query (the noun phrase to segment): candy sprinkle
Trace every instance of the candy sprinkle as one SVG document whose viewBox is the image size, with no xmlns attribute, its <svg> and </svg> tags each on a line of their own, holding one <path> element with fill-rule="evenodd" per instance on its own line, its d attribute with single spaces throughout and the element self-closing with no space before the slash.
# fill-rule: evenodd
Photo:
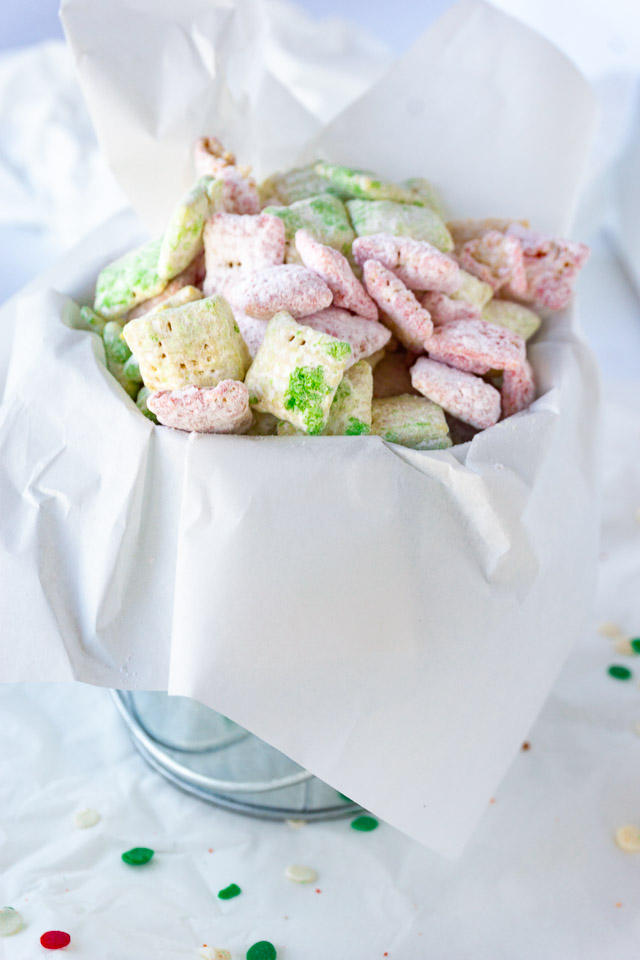
<svg viewBox="0 0 640 960">
<path fill-rule="evenodd" d="M 228 900 L 236 897 L 242 892 L 240 887 L 237 884 L 233 883 L 222 889 L 218 893 L 218 898 L 224 900 Z"/>
<path fill-rule="evenodd" d="M 630 853 L 640 853 L 640 829 L 635 826 L 626 825 L 621 827 L 616 831 L 615 838 L 617 844 L 621 850 Z"/>
<path fill-rule="evenodd" d="M 122 856 L 122 860 L 129 865 L 138 866 L 146 864 L 154 857 L 154 852 L 151 848 L 137 847 L 123 853 Z"/>
<path fill-rule="evenodd" d="M 17 934 L 23 927 L 23 919 L 20 913 L 11 907 L 5 907 L 0 910 L 0 936 L 5 937 L 11 936 Z"/>
<path fill-rule="evenodd" d="M 601 635 L 614 639 L 624 635 L 624 631 L 615 623 L 608 621 L 599 624 L 598 630 Z"/>
<path fill-rule="evenodd" d="M 87 829 L 96 825 L 101 819 L 99 812 L 91 808 L 84 808 L 74 813 L 73 820 L 74 826 L 78 829 Z"/>
<path fill-rule="evenodd" d="M 198 952 L 198 956 L 203 960 L 231 960 L 231 954 L 228 950 L 219 948 L 210 947 L 205 945 Z"/>
<path fill-rule="evenodd" d="M 608 673 L 612 678 L 623 681 L 628 680 L 632 677 L 632 671 L 627 667 L 620 665 L 611 665 L 608 669 Z"/>
<path fill-rule="evenodd" d="M 315 869 L 311 867 L 302 865 L 289 865 L 285 871 L 285 876 L 290 880 L 296 883 L 303 884 L 313 883 L 317 878 L 317 873 Z"/>
<path fill-rule="evenodd" d="M 615 640 L 614 647 L 616 653 L 622 655 L 628 656 L 632 655 L 634 651 L 628 638 L 623 636 L 620 636 Z"/>
<path fill-rule="evenodd" d="M 632 650 L 634 654 L 640 654 L 640 637 L 630 639 L 629 643 Z"/>
<path fill-rule="evenodd" d="M 64 948 L 68 946 L 71 940 L 70 934 L 62 931 L 52 930 L 42 934 L 40 938 L 40 943 L 44 948 L 54 950 Z"/>
<path fill-rule="evenodd" d="M 362 815 L 351 821 L 351 827 L 355 830 L 363 832 L 369 832 L 375 830 L 379 825 L 379 821 L 373 817 L 365 815 Z"/>
<path fill-rule="evenodd" d="M 277 955 L 276 950 L 272 943 L 265 941 L 261 941 L 252 945 L 247 952 L 246 956 L 246 960 L 275 960 Z"/>
</svg>

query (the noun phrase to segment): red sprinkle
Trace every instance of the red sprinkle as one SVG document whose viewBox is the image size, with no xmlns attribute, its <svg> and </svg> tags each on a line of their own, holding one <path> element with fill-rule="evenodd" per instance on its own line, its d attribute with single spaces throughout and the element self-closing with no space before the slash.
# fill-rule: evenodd
<svg viewBox="0 0 640 960">
<path fill-rule="evenodd" d="M 320 894 L 322 892 L 321 889 L 317 888 L 316 888 L 315 892 L 318 894 Z"/>
<path fill-rule="evenodd" d="M 42 934 L 40 938 L 40 943 L 44 948 L 53 950 L 63 948 L 69 945 L 71 938 L 69 934 L 63 931 L 51 930 Z"/>
</svg>

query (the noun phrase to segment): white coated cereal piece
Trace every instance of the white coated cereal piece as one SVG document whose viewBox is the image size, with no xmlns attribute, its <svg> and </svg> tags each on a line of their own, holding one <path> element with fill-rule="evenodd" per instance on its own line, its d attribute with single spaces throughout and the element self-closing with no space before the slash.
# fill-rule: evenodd
<svg viewBox="0 0 640 960">
<path fill-rule="evenodd" d="M 433 335 L 425 345 L 428 352 L 444 352 L 463 357 L 479 365 L 485 365 L 490 369 L 508 370 L 520 368 L 526 358 L 526 349 L 524 340 L 519 335 L 508 329 L 491 324 L 481 320 L 460 320 L 451 322 L 436 328 Z"/>
<path fill-rule="evenodd" d="M 202 960 L 231 960 L 232 955 L 227 949 L 211 947 L 206 945 L 198 950 L 198 957 Z"/>
<path fill-rule="evenodd" d="M 385 322 L 406 348 L 418 353 L 423 352 L 425 342 L 433 333 L 433 326 L 429 313 L 420 304 L 412 292 L 391 271 L 375 260 L 369 260 L 364 263 L 363 272 L 365 286 L 368 292 L 385 314 Z"/>
<path fill-rule="evenodd" d="M 402 351 L 400 352 L 387 354 L 374 369 L 374 397 L 379 398 L 390 397 L 405 394 L 419 394 L 411 384 L 410 368 L 415 361 L 415 356 Z"/>
<path fill-rule="evenodd" d="M 446 220 L 445 208 L 436 188 L 426 178 L 415 177 L 403 180 L 402 185 L 408 188 L 424 206 L 431 208 L 442 220 Z"/>
<path fill-rule="evenodd" d="M 200 255 L 193 260 L 185 270 L 168 283 L 158 295 L 144 301 L 127 313 L 126 319 L 131 320 L 161 306 L 167 301 L 173 301 L 177 294 L 186 288 L 195 289 L 199 291 L 205 276 L 204 250 Z M 175 303 L 171 303 L 170 306 L 183 305 L 178 299 Z M 184 302 L 191 302 L 187 298 Z M 199 297 L 191 297 L 192 300 Z"/>
<path fill-rule="evenodd" d="M 439 405 L 421 396 L 401 395 L 392 397 L 374 399 L 372 405 L 372 421 L 371 432 L 380 436 L 386 440 L 416 449 L 426 450 L 441 449 L 451 446 L 451 441 L 448 434 L 448 427 L 443 411 Z"/>
<path fill-rule="evenodd" d="M 453 240 L 443 221 L 433 210 L 425 206 L 418 206 L 386 200 L 376 201 L 354 199 L 346 201 L 346 205 L 356 232 L 360 236 L 383 233 L 401 236 L 406 236 L 432 244 L 444 252 L 453 250 Z"/>
<path fill-rule="evenodd" d="M 489 372 L 491 366 L 463 355 L 458 355 L 450 353 L 445 350 L 439 350 L 436 346 L 432 346 L 433 339 L 427 344 L 428 350 L 428 354 L 431 359 L 463 371 L 479 375 L 483 375 Z"/>
<path fill-rule="evenodd" d="M 242 434 L 252 425 L 252 415 L 249 405 L 249 395 L 245 384 L 234 380 L 223 380 L 214 387 L 204 388 L 189 386 L 175 391 L 159 391 L 151 394 L 147 399 L 147 407 L 154 413 L 161 424 L 176 429 L 191 432 L 225 434 Z"/>
<path fill-rule="evenodd" d="M 270 204 L 286 206 L 299 201 L 327 192 L 327 180 L 315 173 L 315 161 L 306 167 L 290 169 L 281 173 L 277 173 L 266 179 L 259 185 L 258 190 L 262 207 Z"/>
<path fill-rule="evenodd" d="M 508 218 L 486 218 L 484 219 L 465 219 L 448 221 L 447 226 L 453 238 L 456 248 L 460 249 L 469 240 L 475 239 L 490 231 L 505 233 L 512 225 L 517 223 L 528 227 L 528 221 L 522 220 L 515 220 Z"/>
<path fill-rule="evenodd" d="M 221 285 L 231 277 L 247 275 L 284 262 L 285 242 L 285 228 L 281 219 L 268 214 L 254 215 L 240 215 L 221 212 L 214 214 L 207 222 L 204 228 L 204 240 L 206 267 L 206 279 L 204 289 L 207 294 L 222 289 Z"/>
<path fill-rule="evenodd" d="M 485 283 L 461 268 L 460 272 L 462 283 L 458 290 L 450 295 L 455 300 L 461 300 L 479 308 L 480 310 L 486 306 L 493 297 L 493 287 L 489 284 Z"/>
<path fill-rule="evenodd" d="M 223 380 L 242 380 L 250 360 L 248 351 L 228 303 L 223 297 L 215 296 L 174 308 L 150 313 L 131 321 L 123 329 L 123 337 L 137 359 L 145 386 L 152 390 L 177 390 L 187 386 L 213 387 Z"/>
<path fill-rule="evenodd" d="M 523 305 L 506 300 L 492 300 L 482 309 L 482 320 L 510 329 L 522 336 L 525 341 L 535 334 L 541 325 L 541 319 L 534 311 Z"/>
<path fill-rule="evenodd" d="M 241 277 L 225 287 L 228 296 L 232 303 L 249 315 L 262 319 L 269 319 L 279 312 L 285 310 L 296 318 L 323 310 L 331 304 L 333 297 L 330 289 L 320 277 L 306 268 L 296 264 L 284 264 L 265 269 L 246 277 Z"/>
<path fill-rule="evenodd" d="M 512 296 L 521 296 L 527 292 L 527 283 L 522 246 L 517 238 L 505 235 L 497 231 L 489 231 L 480 237 L 466 242 L 463 246 L 459 255 L 460 266 L 491 286 L 496 291 L 508 287 Z"/>
<path fill-rule="evenodd" d="M 445 293 L 454 293 L 460 286 L 462 281 L 460 269 L 455 260 L 444 254 L 430 243 L 407 237 L 381 233 L 356 238 L 352 248 L 355 262 L 362 266 L 368 260 L 376 260 L 397 276 L 409 289 L 437 291 Z"/>
<path fill-rule="evenodd" d="M 535 398 L 535 381 L 532 367 L 525 359 L 520 367 L 512 370 L 504 370 L 501 392 L 502 418 L 505 419 L 519 412 L 528 408 Z"/>
<path fill-rule="evenodd" d="M 318 332 L 310 327 L 299 324 L 283 310 L 272 318 L 268 325 L 263 342 L 245 378 L 252 407 L 260 412 L 268 412 L 309 434 L 319 435 L 325 428 L 334 396 L 351 355 L 351 348 L 348 343 Z"/>
<path fill-rule="evenodd" d="M 343 308 L 373 321 L 378 320 L 378 309 L 374 301 L 369 297 L 362 284 L 355 276 L 346 257 L 337 250 L 318 241 L 306 230 L 301 229 L 295 233 L 295 244 L 304 266 L 316 273 L 326 282 L 332 292 L 334 306 Z"/>
<path fill-rule="evenodd" d="M 463 300 L 457 300 L 440 292 L 425 292 L 421 298 L 421 304 L 430 314 L 434 326 L 440 326 L 456 320 L 480 319 L 481 315 L 480 308 L 475 305 Z"/>
<path fill-rule="evenodd" d="M 182 198 L 172 213 L 163 236 L 158 259 L 158 275 L 167 282 L 179 274 L 201 253 L 203 246 L 202 236 L 204 225 L 210 213 L 211 197 L 216 195 L 210 191 L 215 182 L 213 178 L 205 176 L 200 178 Z"/>
<path fill-rule="evenodd" d="M 499 421 L 501 409 L 500 394 L 494 387 L 475 376 L 426 358 L 421 356 L 411 369 L 412 384 L 417 390 L 457 418 L 479 429 L 485 429 Z"/>
<path fill-rule="evenodd" d="M 23 919 L 20 913 L 11 907 L 5 907 L 0 909 L 0 937 L 7 937 L 15 935 L 23 929 Z"/>
<path fill-rule="evenodd" d="M 317 880 L 317 871 L 312 867 L 301 865 L 289 865 L 285 871 L 286 878 L 296 883 L 304 884 L 313 883 Z"/>
<path fill-rule="evenodd" d="M 168 283 L 158 274 L 158 258 L 162 240 L 158 239 L 144 244 L 109 264 L 99 273 L 96 284 L 94 310 L 106 319 L 117 319 L 124 316 L 141 302 L 155 297 L 163 291 Z"/>
<path fill-rule="evenodd" d="M 390 331 L 380 323 L 363 318 L 336 307 L 330 307 L 322 311 L 305 316 L 303 323 L 329 335 L 350 343 L 352 350 L 352 355 L 346 367 L 352 366 L 360 360 L 368 357 L 377 352 L 387 344 L 391 337 Z"/>
<path fill-rule="evenodd" d="M 327 422 L 323 434 L 327 436 L 342 436 L 365 435 L 370 433 L 372 412 L 373 374 L 370 366 L 365 360 L 361 360 L 346 371 L 336 391 Z"/>
<path fill-rule="evenodd" d="M 99 812 L 91 808 L 85 808 L 79 810 L 74 813 L 73 820 L 74 826 L 78 829 L 88 829 L 98 824 L 101 818 Z"/>
<path fill-rule="evenodd" d="M 616 843 L 621 850 L 630 853 L 640 853 L 640 830 L 637 826 L 626 825 L 617 829 L 615 836 Z"/>
<path fill-rule="evenodd" d="M 250 316 L 242 311 L 238 308 L 234 306 L 233 311 L 234 317 L 244 341 L 247 346 L 250 357 L 254 358 L 264 338 L 268 321 Z"/>
</svg>

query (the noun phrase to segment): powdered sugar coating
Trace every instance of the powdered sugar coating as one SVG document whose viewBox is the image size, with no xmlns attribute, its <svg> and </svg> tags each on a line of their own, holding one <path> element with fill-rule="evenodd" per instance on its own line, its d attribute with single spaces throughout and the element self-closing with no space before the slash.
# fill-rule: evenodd
<svg viewBox="0 0 640 960">
<path fill-rule="evenodd" d="M 350 313 L 345 310 L 332 306 L 322 311 L 305 316 L 304 321 L 305 325 L 336 338 L 350 343 L 352 350 L 352 354 L 347 364 L 348 369 L 360 360 L 368 357 L 384 347 L 390 339 L 391 335 L 390 331 L 381 324 Z"/>
<path fill-rule="evenodd" d="M 440 326 L 456 320 L 463 320 L 480 319 L 481 311 L 479 307 L 464 300 L 458 300 L 439 292 L 425 292 L 421 299 L 421 304 L 430 314 L 434 326 Z"/>
<path fill-rule="evenodd" d="M 501 408 L 500 394 L 496 389 L 474 375 L 458 370 L 424 357 L 420 357 L 411 369 L 411 378 L 413 386 L 422 394 L 462 421 L 480 429 L 484 429 L 493 425 L 499 420 Z"/>
<path fill-rule="evenodd" d="M 225 285 L 225 292 L 231 303 L 250 315 L 262 319 L 269 319 L 281 310 L 285 310 L 296 319 L 324 309 L 332 304 L 333 296 L 329 287 L 317 274 L 297 264 L 283 264 L 265 269 Z"/>
<path fill-rule="evenodd" d="M 502 415 L 504 419 L 528 408 L 535 398 L 535 380 L 531 365 L 525 360 L 520 367 L 513 370 L 504 371 L 501 393 L 502 403 Z"/>
<path fill-rule="evenodd" d="M 553 310 L 564 309 L 570 301 L 574 283 L 589 254 L 589 249 L 585 244 L 554 237 L 528 229 L 519 224 L 512 224 L 508 230 L 508 236 L 521 244 L 526 281 L 525 291 L 521 291 L 510 283 L 505 292 Z"/>
<path fill-rule="evenodd" d="M 427 345 L 430 358 L 444 364 L 466 372 L 481 375 L 488 373 L 491 367 L 470 357 L 462 355 L 457 355 L 430 345 L 431 340 Z"/>
<path fill-rule="evenodd" d="M 205 276 L 205 269 L 204 252 L 193 260 L 185 270 L 168 283 L 161 293 L 154 297 L 142 302 L 127 314 L 127 320 L 132 320 L 149 312 L 176 295 L 183 287 L 191 287 L 200 288 Z"/>
<path fill-rule="evenodd" d="M 207 222 L 204 229 L 204 240 L 206 264 L 206 277 L 204 290 L 207 295 L 223 291 L 227 280 L 284 263 L 285 241 L 285 228 L 281 219 L 268 214 L 254 215 L 223 213 L 215 213 Z"/>
<path fill-rule="evenodd" d="M 242 311 L 238 307 L 233 307 L 233 315 L 241 335 L 248 349 L 250 357 L 254 358 L 264 338 L 268 321 L 250 316 Z"/>
<path fill-rule="evenodd" d="M 337 250 L 318 241 L 306 230 L 300 228 L 295 235 L 295 244 L 303 264 L 322 278 L 333 292 L 333 302 L 336 307 L 342 307 L 372 321 L 378 320 L 378 310 L 376 304 L 367 293 L 362 284 L 355 276 L 346 257 Z"/>
<path fill-rule="evenodd" d="M 460 249 L 467 241 L 477 238 L 490 231 L 504 233 L 514 224 L 519 224 L 523 226 L 528 226 L 528 221 L 505 218 L 491 218 L 477 219 L 469 218 L 449 221 L 447 226 L 453 238 L 456 248 Z"/>
<path fill-rule="evenodd" d="M 172 391 L 161 391 L 153 393 L 147 399 L 148 408 L 154 413 L 161 424 L 181 430 L 192 432 L 225 434 L 246 432 L 252 422 L 252 415 L 249 406 L 249 393 L 244 383 L 231 380 L 224 380 L 212 388 L 203 388 L 192 386 Z"/>
<path fill-rule="evenodd" d="M 473 361 L 477 364 L 500 370 L 519 368 L 526 357 L 525 340 L 511 330 L 480 320 L 457 320 L 436 328 L 432 337 L 426 344 L 426 348 L 429 353 L 442 351 Z"/>
<path fill-rule="evenodd" d="M 492 287 L 496 292 L 507 285 L 513 295 L 523 295 L 527 289 L 527 280 L 525 272 L 522 247 L 519 240 L 513 236 L 507 236 L 495 230 L 467 242 L 463 245 L 459 258 L 460 265 L 467 271 Z"/>
<path fill-rule="evenodd" d="M 362 266 L 368 260 L 376 260 L 397 276 L 410 290 L 429 290 L 453 293 L 461 286 L 461 275 L 459 266 L 454 260 L 429 243 L 411 238 L 381 233 L 356 238 L 353 244 L 353 255 L 356 263 Z"/>
<path fill-rule="evenodd" d="M 375 260 L 367 260 L 364 264 L 363 271 L 364 283 L 367 291 L 386 315 L 386 321 L 400 341 L 408 348 L 418 353 L 423 352 L 425 342 L 433 333 L 433 326 L 429 313 L 423 308 L 414 295 L 395 274 Z"/>
</svg>

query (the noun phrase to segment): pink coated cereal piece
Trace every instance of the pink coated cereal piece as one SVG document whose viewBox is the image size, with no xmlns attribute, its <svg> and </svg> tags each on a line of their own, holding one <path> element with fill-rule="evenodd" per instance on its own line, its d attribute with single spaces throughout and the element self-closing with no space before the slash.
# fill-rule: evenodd
<svg viewBox="0 0 640 960">
<path fill-rule="evenodd" d="M 283 264 L 264 269 L 245 278 L 241 277 L 225 285 L 225 294 L 233 305 L 238 307 L 249 315 L 262 319 L 269 319 L 281 310 L 287 310 L 295 319 L 324 309 L 331 304 L 333 296 L 329 287 L 317 274 L 298 264 Z"/>
<path fill-rule="evenodd" d="M 250 168 L 236 167 L 236 157 L 230 152 L 225 150 L 220 141 L 214 137 L 204 137 L 197 141 L 194 148 L 194 160 L 198 177 L 207 175 L 223 181 L 222 205 L 227 212 L 239 214 L 257 214 L 261 208 L 256 183 L 249 175 Z"/>
<path fill-rule="evenodd" d="M 519 240 L 513 236 L 509 236 L 491 229 L 480 237 L 468 241 L 463 245 L 459 258 L 460 265 L 468 272 L 492 286 L 495 292 L 508 284 L 514 296 L 526 293 L 527 285 L 522 246 Z"/>
<path fill-rule="evenodd" d="M 391 332 L 380 323 L 352 314 L 345 310 L 334 307 L 330 307 L 322 311 L 305 316 L 304 324 L 350 344 L 352 349 L 352 353 L 347 364 L 347 368 L 353 366 L 357 361 L 370 356 L 385 346 L 391 338 Z"/>
<path fill-rule="evenodd" d="M 481 308 L 464 300 L 453 299 L 445 294 L 437 292 L 426 292 L 421 299 L 422 306 L 430 313 L 434 326 L 440 326 L 456 320 L 472 320 L 481 318 Z"/>
<path fill-rule="evenodd" d="M 364 264 L 363 271 L 364 283 L 368 292 L 387 316 L 392 331 L 407 348 L 418 353 L 423 352 L 425 342 L 433 333 L 433 326 L 429 313 L 420 304 L 414 295 L 394 273 L 375 260 L 367 260 Z"/>
<path fill-rule="evenodd" d="M 513 370 L 504 371 L 501 393 L 502 399 L 502 415 L 504 419 L 528 408 L 535 398 L 535 380 L 531 365 L 525 360 L 521 366 Z"/>
<path fill-rule="evenodd" d="M 509 292 L 526 300 L 554 310 L 564 309 L 571 299 L 573 285 L 580 270 L 588 258 L 589 249 L 585 244 L 557 238 L 530 230 L 519 224 L 510 225 L 507 235 L 519 241 L 522 246 L 526 279 L 526 291 L 521 293 L 510 285 Z"/>
<path fill-rule="evenodd" d="M 333 302 L 336 307 L 342 307 L 372 321 L 378 321 L 378 309 L 375 302 L 369 297 L 362 284 L 355 276 L 347 259 L 340 251 L 319 242 L 307 230 L 301 229 L 295 233 L 295 244 L 304 266 L 316 273 L 326 282 L 333 294 Z"/>
<path fill-rule="evenodd" d="M 253 317 L 234 307 L 232 312 L 241 334 L 246 344 L 252 359 L 254 358 L 264 338 L 264 335 L 268 324 L 267 320 L 260 319 Z"/>
<path fill-rule="evenodd" d="M 453 238 L 457 251 L 468 241 L 480 237 L 488 231 L 497 231 L 504 234 L 514 222 L 528 227 L 528 220 L 516 220 L 509 218 L 486 218 L 484 219 L 473 219 L 455 220 L 447 222 L 447 226 Z"/>
<path fill-rule="evenodd" d="M 408 237 L 381 233 L 355 238 L 352 248 L 354 259 L 361 266 L 368 260 L 375 260 L 394 273 L 409 289 L 439 291 L 445 293 L 455 293 L 462 283 L 459 265 L 451 258 L 429 243 Z"/>
<path fill-rule="evenodd" d="M 224 380 L 212 388 L 203 388 L 191 386 L 171 391 L 160 391 L 150 394 L 147 399 L 147 406 L 156 416 L 161 424 L 184 431 L 204 433 L 242 433 L 248 429 L 252 422 L 248 390 L 244 383 L 232 380 Z"/>
<path fill-rule="evenodd" d="M 200 253 L 179 275 L 169 282 L 160 294 L 141 303 L 127 314 L 126 320 L 131 320 L 143 315 L 176 294 L 179 290 L 186 286 L 192 286 L 201 288 L 205 277 L 205 264 L 204 253 Z"/>
<path fill-rule="evenodd" d="M 500 393 L 492 386 L 474 375 L 458 370 L 424 357 L 420 357 L 411 369 L 412 384 L 419 392 L 457 418 L 479 429 L 484 429 L 496 423 L 500 417 Z"/>
<path fill-rule="evenodd" d="M 285 246 L 285 228 L 282 219 L 269 214 L 243 215 L 221 212 L 213 215 L 206 223 L 204 229 L 204 238 L 206 265 L 206 278 L 203 291 L 208 296 L 215 292 L 223 292 L 226 281 L 238 275 L 250 274 L 284 262 Z"/>
<path fill-rule="evenodd" d="M 515 369 L 521 366 L 526 357 L 526 348 L 524 339 L 518 334 L 506 328 L 495 325 L 482 320 L 459 320 L 437 327 L 432 337 L 425 345 L 430 354 L 437 351 L 460 356 L 479 365 L 485 365 L 489 368 L 502 370 L 507 369 Z"/>
<path fill-rule="evenodd" d="M 463 371 L 479 375 L 484 375 L 492 368 L 485 364 L 464 356 L 451 353 L 444 350 L 440 350 L 435 347 L 431 348 L 429 343 L 427 343 L 428 352 L 431 359 Z"/>
</svg>

